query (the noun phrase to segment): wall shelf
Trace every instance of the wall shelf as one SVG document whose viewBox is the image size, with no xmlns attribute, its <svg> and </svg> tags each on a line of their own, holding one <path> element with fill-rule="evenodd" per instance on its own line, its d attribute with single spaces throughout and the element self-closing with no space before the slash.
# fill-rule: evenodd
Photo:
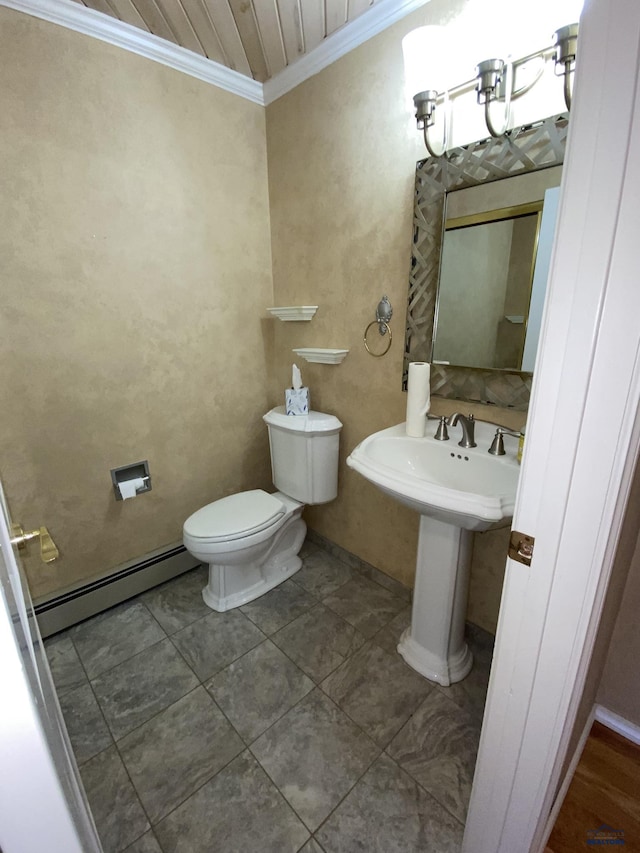
<svg viewBox="0 0 640 853">
<path fill-rule="evenodd" d="M 303 358 L 308 362 L 330 364 L 340 364 L 345 358 L 349 351 L 348 349 L 307 348 L 306 348 L 294 348 L 292 351 L 297 355 Z"/>
<path fill-rule="evenodd" d="M 273 315 L 277 317 L 282 321 L 310 321 L 319 307 L 317 306 L 290 306 L 274 307 L 266 309 Z"/>
</svg>

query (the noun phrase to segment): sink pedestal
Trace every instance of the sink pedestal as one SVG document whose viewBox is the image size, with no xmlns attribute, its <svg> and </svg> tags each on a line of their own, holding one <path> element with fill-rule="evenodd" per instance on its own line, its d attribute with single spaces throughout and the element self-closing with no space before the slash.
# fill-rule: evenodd
<svg viewBox="0 0 640 853">
<path fill-rule="evenodd" d="M 471 669 L 473 658 L 464 638 L 464 634 L 472 545 L 472 532 L 421 514 L 411 626 L 402 634 L 397 650 L 409 665 L 428 679 L 446 686 L 464 679 Z"/>
</svg>

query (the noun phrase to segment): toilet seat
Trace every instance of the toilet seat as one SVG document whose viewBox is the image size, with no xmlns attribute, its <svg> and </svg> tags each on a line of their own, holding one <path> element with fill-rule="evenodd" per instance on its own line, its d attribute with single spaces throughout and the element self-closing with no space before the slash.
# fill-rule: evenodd
<svg viewBox="0 0 640 853">
<path fill-rule="evenodd" d="M 278 498 L 262 490 L 250 490 L 225 497 L 209 504 L 192 514 L 184 523 L 184 532 L 187 536 L 204 543 L 226 542 L 244 538 L 270 528 L 283 518 L 287 509 Z"/>
</svg>

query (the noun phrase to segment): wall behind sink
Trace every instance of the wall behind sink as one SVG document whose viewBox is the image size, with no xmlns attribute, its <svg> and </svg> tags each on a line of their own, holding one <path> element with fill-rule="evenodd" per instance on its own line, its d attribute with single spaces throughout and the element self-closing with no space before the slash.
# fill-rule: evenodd
<svg viewBox="0 0 640 853">
<path fill-rule="evenodd" d="M 350 348 L 342 366 L 301 364 L 304 380 L 311 388 L 312 407 L 335 414 L 345 423 L 341 438 L 339 496 L 333 503 L 306 510 L 309 527 L 405 584 L 413 585 L 419 519 L 347 467 L 344 458 L 365 435 L 404 420 L 406 399 L 401 387 L 404 326 L 411 253 L 414 163 L 426 155 L 405 97 L 401 38 L 419 25 L 444 23 L 464 7 L 462 0 L 434 0 L 297 87 L 266 108 L 274 288 L 276 305 L 319 304 L 317 315 L 309 324 L 275 322 L 275 366 L 272 402 L 281 402 L 284 388 L 290 383 L 291 347 L 300 346 Z M 495 630 L 506 552 L 505 530 L 476 535 L 469 618 L 490 630 Z M 393 344 L 387 356 L 377 359 L 366 354 L 361 338 L 383 293 L 388 295 L 394 307 Z M 463 410 L 475 410 L 477 416 L 516 428 L 523 422 L 522 414 L 464 404 Z M 434 399 L 433 411 L 448 413 L 457 406 Z"/>
</svg>

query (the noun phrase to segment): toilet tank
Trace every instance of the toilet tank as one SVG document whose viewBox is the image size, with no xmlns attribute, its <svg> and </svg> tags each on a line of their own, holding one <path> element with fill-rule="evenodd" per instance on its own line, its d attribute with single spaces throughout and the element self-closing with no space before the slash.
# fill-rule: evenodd
<svg viewBox="0 0 640 853">
<path fill-rule="evenodd" d="M 335 416 L 313 411 L 303 416 L 286 416 L 284 405 L 273 409 L 263 416 L 269 431 L 273 483 L 279 491 L 305 504 L 321 504 L 333 500 L 337 495 L 339 436 L 342 424 Z"/>
</svg>

